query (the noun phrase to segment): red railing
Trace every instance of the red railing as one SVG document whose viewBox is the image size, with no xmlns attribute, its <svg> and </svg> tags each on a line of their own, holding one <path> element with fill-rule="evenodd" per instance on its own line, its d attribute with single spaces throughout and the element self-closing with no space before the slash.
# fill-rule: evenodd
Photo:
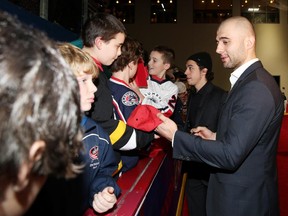
<svg viewBox="0 0 288 216">
<path fill-rule="evenodd" d="M 100 215 L 115 216 L 149 215 L 152 213 L 155 215 L 175 215 L 176 209 L 177 209 L 179 193 L 181 185 L 181 174 L 178 166 L 172 158 L 171 149 L 171 144 L 163 139 L 159 139 L 151 145 L 151 149 L 146 154 L 142 155 L 136 167 L 128 171 L 118 178 L 117 182 L 122 191 L 120 196 L 114 209 L 105 214 Z M 84 216 L 93 216 L 98 215 L 91 209 L 89 209 Z"/>
</svg>

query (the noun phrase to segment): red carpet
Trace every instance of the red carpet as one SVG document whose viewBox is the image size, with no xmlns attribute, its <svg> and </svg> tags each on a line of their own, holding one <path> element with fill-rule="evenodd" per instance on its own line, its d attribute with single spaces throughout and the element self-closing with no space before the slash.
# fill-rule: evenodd
<svg viewBox="0 0 288 216">
<path fill-rule="evenodd" d="M 279 192 L 280 212 L 280 216 L 288 216 L 288 115 L 285 115 L 283 119 L 282 127 L 281 129 L 279 142 L 278 151 L 277 161 L 278 165 L 278 172 Z"/>
<path fill-rule="evenodd" d="M 283 153 L 279 153 L 278 158 L 277 156 L 278 168 L 278 175 L 279 189 L 279 193 L 280 211 L 280 216 L 288 216 L 288 174 L 288 153 L 287 151 L 286 155 Z"/>
</svg>

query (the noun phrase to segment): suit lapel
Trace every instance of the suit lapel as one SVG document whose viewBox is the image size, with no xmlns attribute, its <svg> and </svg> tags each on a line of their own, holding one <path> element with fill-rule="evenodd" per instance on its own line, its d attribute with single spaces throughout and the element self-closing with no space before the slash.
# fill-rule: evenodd
<svg viewBox="0 0 288 216">
<path fill-rule="evenodd" d="M 233 95 L 233 92 L 237 91 L 237 90 L 243 81 L 254 71 L 258 68 L 261 67 L 263 68 L 262 62 L 258 61 L 249 66 L 239 78 L 236 82 L 231 90 L 229 91 L 225 101 L 224 104 L 228 101 L 231 95 Z"/>
</svg>

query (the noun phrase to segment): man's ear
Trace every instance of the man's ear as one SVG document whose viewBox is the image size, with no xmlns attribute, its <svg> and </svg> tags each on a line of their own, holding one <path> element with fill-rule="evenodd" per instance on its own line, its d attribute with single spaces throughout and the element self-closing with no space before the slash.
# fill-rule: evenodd
<svg viewBox="0 0 288 216">
<path fill-rule="evenodd" d="M 101 50 L 103 42 L 102 38 L 100 37 L 96 37 L 94 43 L 95 41 L 95 47 L 96 45 L 97 49 Z"/>
<path fill-rule="evenodd" d="M 255 45 L 255 38 L 251 36 L 247 37 L 245 39 L 245 44 L 247 49 L 252 49 Z"/>
<path fill-rule="evenodd" d="M 203 68 L 201 71 L 201 75 L 202 73 L 206 78 L 206 76 L 208 69 L 207 68 Z"/>
<path fill-rule="evenodd" d="M 29 177 L 32 169 L 35 163 L 42 158 L 42 156 L 45 150 L 45 142 L 40 140 L 41 141 L 37 141 L 32 144 L 29 151 L 29 156 L 28 161 L 24 161 L 21 165 L 19 169 L 18 178 L 18 180 L 14 188 L 15 191 L 20 191 L 22 190 L 28 185 L 29 181 Z"/>
</svg>

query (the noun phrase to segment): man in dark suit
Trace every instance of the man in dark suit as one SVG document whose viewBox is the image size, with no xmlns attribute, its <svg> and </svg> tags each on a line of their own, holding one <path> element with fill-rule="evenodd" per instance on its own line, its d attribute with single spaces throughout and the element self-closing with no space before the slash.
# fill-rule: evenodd
<svg viewBox="0 0 288 216">
<path fill-rule="evenodd" d="M 206 52 L 198 52 L 188 57 L 186 64 L 186 70 L 185 72 L 188 84 L 192 87 L 189 96 L 187 108 L 187 115 L 185 127 L 185 131 L 188 132 L 193 128 L 204 125 L 213 132 L 217 132 L 217 126 L 220 109 L 227 95 L 224 90 L 216 86 L 211 82 L 214 78 L 214 74 L 212 70 L 212 60 L 210 54 Z M 206 199 L 208 182 L 211 169 L 207 164 L 187 161 L 183 165 L 184 172 L 187 173 L 186 188 L 186 196 L 188 203 L 189 215 L 206 216 Z"/>
<path fill-rule="evenodd" d="M 159 114 L 159 118 L 164 121 L 155 129 L 158 133 L 172 141 L 174 158 L 185 160 L 191 160 L 205 163 L 216 168 L 214 172 L 210 174 L 206 205 L 207 215 L 224 216 L 262 216 L 266 215 L 273 216 L 279 215 L 276 158 L 279 134 L 284 110 L 281 92 L 273 77 L 264 68 L 262 64 L 256 56 L 256 45 L 255 32 L 251 23 L 245 17 L 231 17 L 222 22 L 218 29 L 216 38 L 217 42 L 216 52 L 220 55 L 224 67 L 233 69 L 230 79 L 232 87 L 225 101 L 220 114 L 217 133 L 211 131 L 204 127 L 199 127 L 192 130 L 194 135 L 179 131 L 173 121 Z"/>
</svg>

